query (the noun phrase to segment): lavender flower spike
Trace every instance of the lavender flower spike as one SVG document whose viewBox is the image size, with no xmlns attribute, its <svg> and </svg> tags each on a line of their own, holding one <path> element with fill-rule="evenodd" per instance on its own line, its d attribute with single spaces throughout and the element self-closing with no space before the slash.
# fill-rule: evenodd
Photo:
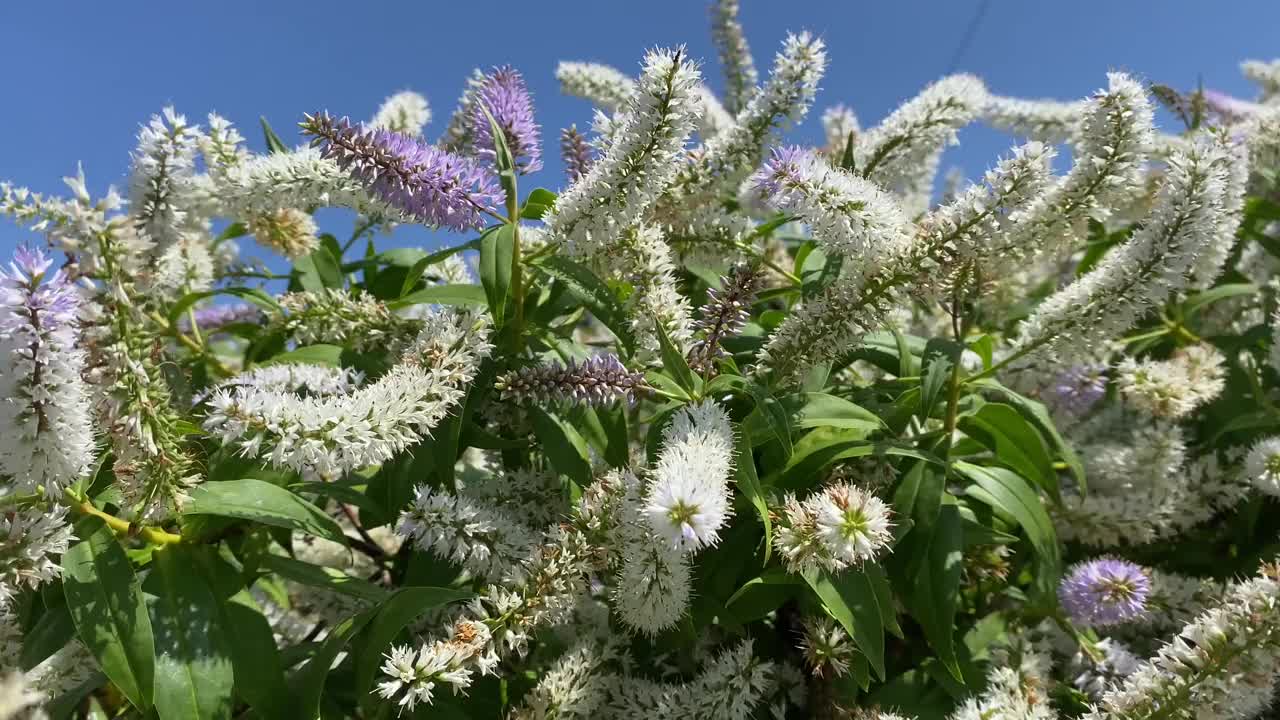
<svg viewBox="0 0 1280 720">
<path fill-rule="evenodd" d="M 1085 414 L 1105 396 L 1107 379 L 1105 364 L 1083 364 L 1070 367 L 1059 374 L 1047 392 L 1047 396 L 1054 408 L 1059 409 L 1071 416 L 1080 416 Z"/>
<path fill-rule="evenodd" d="M 584 136 L 577 130 L 576 125 L 561 130 L 561 149 L 562 157 L 570 183 L 576 182 L 587 173 L 594 161 L 589 144 Z"/>
<path fill-rule="evenodd" d="M 1100 627 L 1114 625 L 1140 617 L 1146 610 L 1146 602 L 1151 590 L 1151 580 L 1146 569 L 1127 561 L 1106 556 L 1075 565 L 1061 583 L 1058 592 L 1062 607 L 1072 621 L 1081 625 Z"/>
<path fill-rule="evenodd" d="M 758 266 L 739 264 L 724 278 L 720 289 L 709 289 L 707 301 L 701 308 L 701 318 L 695 323 L 703 336 L 688 353 L 688 360 L 691 367 L 700 372 L 706 370 L 717 357 L 723 355 L 721 343 L 725 338 L 735 335 L 742 330 L 749 318 L 749 309 L 756 296 L 761 280 L 761 272 Z"/>
<path fill-rule="evenodd" d="M 496 156 L 496 148 L 491 126 L 483 110 L 488 111 L 502 130 L 518 171 L 523 175 L 542 169 L 540 126 L 535 122 L 532 99 L 521 74 L 512 68 L 503 66 L 486 75 L 477 90 L 471 106 L 471 134 L 477 154 L 492 161 Z"/>
<path fill-rule="evenodd" d="M 234 304 L 215 305 L 195 310 L 194 317 L 196 324 L 203 333 L 214 333 L 229 325 L 236 324 L 252 324 L 259 325 L 264 322 L 265 317 L 261 309 L 249 303 L 232 303 Z M 183 332 L 191 332 L 190 319 L 186 317 L 179 318 L 178 327 Z"/>
<path fill-rule="evenodd" d="M 389 204 L 427 224 L 461 230 L 477 228 L 483 226 L 482 211 L 493 209 L 500 201 L 501 195 L 495 176 L 475 159 L 460 156 L 400 134 L 386 130 L 371 130 L 351 124 L 348 118 L 335 119 L 324 111 L 307 117 L 301 125 L 304 133 L 313 136 L 312 145 L 320 148 L 323 157 L 331 159 L 355 178 L 366 184 L 371 192 Z"/>
<path fill-rule="evenodd" d="M 503 397 L 520 401 L 539 400 L 550 401 L 561 400 L 598 406 L 609 404 L 624 399 L 633 403 L 637 392 L 646 389 L 641 373 L 628 370 L 614 354 L 600 354 L 579 363 L 570 360 L 567 366 L 553 364 L 520 368 L 499 379 L 495 386 L 503 393 Z"/>
</svg>

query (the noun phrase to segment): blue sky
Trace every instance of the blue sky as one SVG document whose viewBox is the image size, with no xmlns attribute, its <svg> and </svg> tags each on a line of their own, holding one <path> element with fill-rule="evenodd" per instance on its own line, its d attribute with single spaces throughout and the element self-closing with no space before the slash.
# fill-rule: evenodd
<svg viewBox="0 0 1280 720">
<path fill-rule="evenodd" d="M 705 58 L 704 71 L 714 88 L 723 86 L 708 32 L 706 3 L 698 0 L 651 0 L 647 2 L 364 2 L 225 0 L 215 3 L 101 2 L 9 2 L 0 31 L 5 113 L 0 121 L 0 177 L 42 192 L 62 192 L 61 178 L 82 162 L 93 190 L 124 186 L 129 152 L 139 125 L 169 102 L 194 120 L 216 110 L 237 124 L 257 150 L 263 148 L 256 118 L 264 114 L 290 143 L 301 113 L 321 109 L 367 119 L 387 94 L 409 88 L 427 95 L 434 113 L 428 136 L 440 133 L 471 68 L 511 63 L 524 72 L 533 91 L 550 163 L 527 184 L 558 189 L 564 182 L 553 139 L 559 127 L 590 124 L 588 103 L 560 95 L 552 71 L 561 59 L 594 60 L 634 72 L 646 47 L 685 43 L 693 56 Z M 1102 86 L 1110 68 L 1180 87 L 1207 86 L 1252 97 L 1253 89 L 1237 72 L 1240 59 L 1280 57 L 1280 3 L 1270 0 L 1211 3 L 1175 0 L 1159 3 L 1088 0 L 1049 3 L 990 0 L 976 32 L 954 69 L 979 74 L 995 93 L 1073 99 Z M 753 53 L 763 74 L 788 30 L 812 30 L 827 39 L 831 61 L 814 113 L 791 134 L 802 141 L 816 139 L 821 132 L 817 117 L 829 104 L 847 103 L 868 126 L 948 70 L 980 2 L 836 2 L 832 0 L 743 1 L 742 16 Z M 986 168 L 1012 141 L 984 128 L 970 128 L 943 162 L 974 174 Z M 29 232 L 0 220 L 0 257 L 7 257 L 17 242 L 36 240 Z M 406 241 L 435 247 L 445 239 L 422 232 L 408 233 Z M 331 228 L 340 235 L 350 229 L 340 217 Z"/>
</svg>

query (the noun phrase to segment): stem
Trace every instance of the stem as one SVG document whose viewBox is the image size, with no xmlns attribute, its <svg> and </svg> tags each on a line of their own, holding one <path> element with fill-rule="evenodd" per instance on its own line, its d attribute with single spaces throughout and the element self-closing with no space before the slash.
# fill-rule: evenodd
<svg viewBox="0 0 1280 720">
<path fill-rule="evenodd" d="M 942 441 L 945 445 L 946 452 L 944 457 L 949 457 L 952 441 L 958 418 L 958 406 L 963 384 L 960 377 L 961 373 L 961 364 L 958 360 L 953 365 L 949 388 L 948 401 Z"/>
<path fill-rule="evenodd" d="M 214 355 L 206 351 L 204 347 L 180 331 L 177 327 L 172 325 L 163 317 L 154 311 L 149 311 L 146 316 L 162 328 L 166 334 L 174 338 L 191 351 L 201 356 L 213 366 L 215 372 L 224 377 L 229 377 L 235 374 L 228 368 Z"/>
<path fill-rule="evenodd" d="M 768 259 L 762 251 L 746 243 L 740 242 L 736 242 L 734 247 L 756 258 L 764 265 L 779 274 L 783 276 L 797 287 L 802 286 L 803 282 L 801 278 L 793 273 L 785 269 Z"/>
<path fill-rule="evenodd" d="M 512 254 L 511 287 L 514 305 L 515 338 L 517 342 L 523 333 L 524 319 L 524 299 L 523 276 L 521 258 L 521 247 L 519 233 L 519 205 L 516 191 L 515 176 L 513 171 L 510 191 L 506 199 L 507 221 L 512 226 Z"/>
<path fill-rule="evenodd" d="M 362 224 L 356 227 L 349 239 L 341 248 L 342 254 L 345 255 L 346 253 L 363 234 L 371 229 L 377 224 L 377 220 L 371 219 L 367 219 Z"/>
<path fill-rule="evenodd" d="M 113 530 L 119 535 L 127 537 L 138 537 L 147 542 L 154 545 L 161 545 L 176 544 L 182 542 L 182 537 L 155 527 L 139 526 L 98 509 L 87 500 L 76 496 L 71 490 L 67 488 L 64 492 L 64 499 L 71 508 L 81 514 L 100 518 Z"/>
</svg>

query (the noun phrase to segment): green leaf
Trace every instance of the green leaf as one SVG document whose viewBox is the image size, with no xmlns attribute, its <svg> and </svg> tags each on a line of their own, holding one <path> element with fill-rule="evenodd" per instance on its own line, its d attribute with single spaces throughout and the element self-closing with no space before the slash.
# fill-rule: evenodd
<svg viewBox="0 0 1280 720">
<path fill-rule="evenodd" d="M 388 307 L 393 310 L 397 310 L 420 304 L 438 304 L 447 305 L 478 306 L 485 305 L 488 301 L 485 288 L 472 284 L 446 284 L 427 287 L 410 293 L 387 303 Z"/>
<path fill-rule="evenodd" d="M 515 162 L 508 143 L 504 129 L 494 118 L 489 109 L 482 101 L 475 104 L 481 110 L 489 124 L 493 141 L 495 146 L 495 161 L 501 185 L 507 198 L 513 203 L 517 196 Z"/>
<path fill-rule="evenodd" d="M 857 457 L 889 455 L 914 458 L 939 465 L 943 464 L 939 458 L 911 446 L 901 445 L 888 441 L 864 440 L 865 434 L 860 431 L 836 428 L 820 428 L 809 433 L 796 444 L 794 454 L 772 482 L 764 483 L 789 490 L 803 487 L 816 481 L 822 469 L 835 461 Z"/>
<path fill-rule="evenodd" d="M 968 348 L 980 356 L 983 362 L 983 370 L 990 370 L 993 364 L 995 341 L 992 336 L 988 334 L 984 334 L 976 339 L 967 343 Z"/>
<path fill-rule="evenodd" d="M 864 430 L 868 432 L 886 428 L 884 422 L 874 413 L 848 400 L 821 392 L 807 392 L 782 398 L 781 402 L 789 409 L 794 408 L 791 424 L 798 429 L 829 427 Z"/>
<path fill-rule="evenodd" d="M 291 484 L 288 488 L 291 492 L 300 494 L 311 493 L 331 498 L 340 502 L 373 512 L 384 512 L 385 510 L 377 500 L 367 495 L 361 488 L 366 488 L 367 483 L 358 487 L 337 482 L 314 481 Z"/>
<path fill-rule="evenodd" d="M 232 713 L 234 676 L 230 650 L 213 591 L 201 573 L 195 556 L 196 550 L 178 544 L 155 550 L 152 556 L 152 569 L 143 588 L 156 599 L 150 606 L 155 645 L 154 705 L 161 720 L 229 718 Z"/>
<path fill-rule="evenodd" d="M 296 495 L 278 486 L 260 480 L 246 479 L 204 483 L 193 490 L 184 511 L 184 516 L 199 515 L 212 515 L 247 520 L 266 525 L 301 531 L 346 545 L 346 537 L 336 522 L 320 509 Z"/>
<path fill-rule="evenodd" d="M 428 257 L 423 257 L 415 262 L 409 269 L 401 283 L 400 289 L 396 297 L 402 298 L 410 293 L 417 284 L 431 263 Z"/>
<path fill-rule="evenodd" d="M 285 153 L 289 152 L 288 148 L 274 131 L 264 116 L 260 116 L 260 123 L 263 131 L 266 144 L 270 154 Z"/>
<path fill-rule="evenodd" d="M 881 616 L 881 621 L 884 628 L 899 638 L 905 638 L 904 634 L 897 620 L 896 613 L 894 606 L 891 586 L 884 568 L 876 563 L 866 563 L 861 569 L 874 592 Z"/>
<path fill-rule="evenodd" d="M 235 693 L 265 718 L 289 718 L 296 703 L 285 684 L 282 660 L 270 625 L 242 581 L 240 570 L 229 561 L 230 553 L 224 550 L 224 555 L 204 551 L 195 556 L 217 600 L 219 616 L 228 642 L 233 670 Z M 256 585 L 268 593 L 276 584 L 264 579 Z"/>
<path fill-rule="evenodd" d="M 241 590 L 221 604 L 224 626 L 234 630 L 227 634 L 231 649 L 236 693 L 265 718 L 288 718 L 296 701 L 284 681 L 283 664 L 269 623 L 247 590 Z"/>
<path fill-rule="evenodd" d="M 891 330 L 895 343 L 899 362 L 898 377 L 910 377 L 916 375 L 914 362 L 914 358 L 906 337 L 896 328 L 892 328 Z"/>
<path fill-rule="evenodd" d="M 1238 284 L 1223 284 L 1206 291 L 1194 294 L 1187 298 L 1182 304 L 1183 314 L 1191 315 L 1213 303 L 1227 299 L 1256 294 L 1259 290 L 1258 286 L 1246 283 Z"/>
<path fill-rule="evenodd" d="M 339 289 L 344 286 L 345 280 L 340 263 L 329 248 L 322 246 L 294 262 L 293 271 L 299 285 L 306 291 L 319 292 L 328 288 Z"/>
<path fill-rule="evenodd" d="M 319 588 L 375 603 L 383 602 L 387 596 L 387 591 L 366 581 L 336 569 L 304 562 L 290 558 L 276 555 L 264 555 L 261 559 L 261 568 L 280 575 L 297 583 Z"/>
<path fill-rule="evenodd" d="M 1051 585 L 1052 579 L 1058 576 L 1061 565 L 1061 554 L 1053 524 L 1038 495 L 1028 482 L 1013 472 L 1004 468 L 981 466 L 959 460 L 954 466 L 957 472 L 973 481 L 988 494 L 979 498 L 997 503 L 994 507 L 1013 517 L 1026 533 L 1033 547 L 1043 563 L 1042 579 Z"/>
<path fill-rule="evenodd" d="M 799 580 L 793 575 L 780 568 L 773 568 L 743 584 L 724 602 L 724 611 L 738 623 L 743 624 L 757 620 L 775 610 L 794 596 Z"/>
<path fill-rule="evenodd" d="M 110 528 L 100 518 L 90 517 L 77 524 L 76 536 L 83 539 L 65 553 L 62 561 L 64 594 L 79 637 L 96 659 L 100 668 L 134 706 L 145 711 L 151 706 L 155 666 L 155 652 L 151 624 L 140 587 L 129 559 Z"/>
<path fill-rule="evenodd" d="M 736 434 L 736 453 L 735 478 L 739 489 L 757 511 L 761 519 L 764 530 L 764 565 L 768 565 L 773 544 L 771 517 L 766 496 L 757 474 L 750 440 L 747 433 L 740 428 Z"/>
<path fill-rule="evenodd" d="M 1081 493 L 1087 492 L 1087 483 L 1083 464 L 1069 443 L 1065 441 L 1054 424 L 1046 408 L 1043 404 L 1025 397 L 1005 387 L 993 379 L 983 378 L 971 382 L 977 387 L 999 393 L 1006 401 L 1014 407 L 1037 427 L 1043 437 L 1048 439 L 1054 450 L 1067 465 Z"/>
<path fill-rule="evenodd" d="M 536 188 L 531 191 L 526 199 L 526 203 L 534 203 L 550 207 L 555 205 L 557 198 L 556 193 L 544 188 Z"/>
<path fill-rule="evenodd" d="M 1000 403 L 987 403 L 971 414 L 960 417 L 958 428 L 993 451 L 995 460 L 1017 471 L 1024 477 L 1031 479 L 1057 503 L 1061 503 L 1057 474 L 1039 433 L 1031 423 L 1012 406 Z"/>
<path fill-rule="evenodd" d="M 941 338 L 936 338 L 928 341 L 924 351 L 922 363 L 922 379 L 919 412 L 921 419 L 927 419 L 938 401 L 951 376 L 953 369 L 960 361 L 964 348 L 956 342 Z"/>
<path fill-rule="evenodd" d="M 772 430 L 782 449 L 785 458 L 791 458 L 795 448 L 792 442 L 792 435 L 790 415 L 785 407 L 773 395 L 768 388 L 761 384 L 753 382 L 747 382 L 747 389 L 755 401 L 757 409 L 765 421 Z"/>
<path fill-rule="evenodd" d="M 587 444 L 579 432 L 561 417 L 538 408 L 530 407 L 529 409 L 534 431 L 540 445 L 556 471 L 568 477 L 582 487 L 586 487 L 591 481 L 591 472 Z"/>
<path fill-rule="evenodd" d="M 366 626 L 377 612 L 377 608 L 356 614 L 333 627 L 326 639 L 314 655 L 291 679 L 291 685 L 301 701 L 296 717 L 300 720 L 313 720 L 320 716 L 320 706 L 327 678 L 331 668 L 337 658 L 354 636 Z"/>
<path fill-rule="evenodd" d="M 910 601 L 913 615 L 920 624 L 930 645 L 936 653 L 938 658 L 956 680 L 963 682 L 955 645 L 954 631 L 963 565 L 963 536 L 960 515 L 954 502 L 942 505 L 926 546 L 925 559 L 913 583 Z"/>
<path fill-rule="evenodd" d="M 488 230 L 481 236 L 480 255 L 480 276 L 487 302 L 496 327 L 501 327 L 505 318 L 507 302 L 510 294 L 514 245 L 514 226 L 506 224 Z"/>
<path fill-rule="evenodd" d="M 273 314 L 280 314 L 282 309 L 278 302 L 269 294 L 260 289 L 252 288 L 231 287 L 207 291 L 187 293 L 177 300 L 170 308 L 167 319 L 170 325 L 176 325 L 183 314 L 191 307 L 201 300 L 218 295 L 228 295 L 241 298 L 267 312 Z"/>
<path fill-rule="evenodd" d="M 65 603 L 55 607 L 47 609 L 34 626 L 22 636 L 22 648 L 18 667 L 23 670 L 30 670 L 62 648 L 75 636 L 75 624 Z"/>
<path fill-rule="evenodd" d="M 566 286 L 568 290 L 592 315 L 609 329 L 622 344 L 624 353 L 629 356 L 634 352 L 635 342 L 627 314 L 614 293 L 606 283 L 585 266 L 563 257 L 553 255 L 538 260 L 535 266 Z"/>
<path fill-rule="evenodd" d="M 325 344 L 316 344 L 302 347 L 276 355 L 260 363 L 259 366 L 266 366 L 286 364 L 310 364 L 336 368 L 343 366 L 341 360 L 344 348 L 340 346 Z"/>
<path fill-rule="evenodd" d="M 691 395 L 696 393 L 697 383 L 683 353 L 674 345 L 661 321 L 655 320 L 654 324 L 660 347 L 660 353 L 664 368 L 669 376 L 683 389 Z"/>
<path fill-rule="evenodd" d="M 372 691 L 374 682 L 381 666 L 383 654 L 394 639 L 402 630 L 426 612 L 451 603 L 469 599 L 474 594 L 468 591 L 436 587 L 406 587 L 397 591 L 379 605 L 354 653 L 355 689 L 366 717 L 374 717 L 380 702 Z"/>
<path fill-rule="evenodd" d="M 867 660 L 878 677 L 885 679 L 884 651 L 885 647 L 883 616 L 877 591 L 864 571 L 857 568 L 850 568 L 834 576 L 825 571 L 805 571 L 803 577 L 823 603 L 829 613 L 843 626 Z"/>
</svg>

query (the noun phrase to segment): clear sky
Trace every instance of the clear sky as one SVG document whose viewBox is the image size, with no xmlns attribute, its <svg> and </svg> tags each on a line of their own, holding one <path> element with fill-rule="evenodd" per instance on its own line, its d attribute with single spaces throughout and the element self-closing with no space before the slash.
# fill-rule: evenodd
<svg viewBox="0 0 1280 720">
<path fill-rule="evenodd" d="M 169 102 L 194 121 L 215 110 L 237 124 L 256 150 L 264 147 L 256 118 L 264 114 L 289 143 L 302 113 L 322 109 L 368 119 L 386 94 L 413 88 L 428 98 L 435 116 L 427 131 L 432 139 L 442 130 L 471 68 L 511 63 L 524 72 L 534 93 L 548 164 L 530 183 L 556 189 L 564 183 L 554 136 L 566 124 L 590 125 L 590 108 L 585 101 L 561 96 L 552 72 L 561 59 L 600 61 L 634 73 L 646 47 L 685 43 L 715 88 L 723 85 L 708 31 L 707 4 L 699 0 L 516 2 L 497 0 L 336 3 L 325 0 L 221 0 L 217 2 L 80 2 L 7 2 L 0 28 L 3 111 L 0 121 L 0 177 L 39 191 L 62 193 L 61 178 L 83 163 L 92 191 L 123 185 L 138 125 Z M 821 109 L 843 101 L 854 108 L 867 127 L 925 85 L 952 70 L 975 72 L 998 94 L 1076 99 L 1105 84 L 1105 71 L 1121 68 L 1144 79 L 1186 88 L 1198 83 L 1251 97 L 1254 90 L 1237 72 L 1240 59 L 1280 57 L 1280 3 L 1273 0 L 1140 2 L 1119 0 L 1025 1 L 981 0 L 862 2 L 827 0 L 743 0 L 742 21 L 762 75 L 788 30 L 812 30 L 827 39 L 830 63 L 814 112 L 792 135 L 804 141 L 819 137 Z M 977 174 L 1012 144 L 1010 139 L 983 128 L 970 128 L 943 162 Z M 7 257 L 16 243 L 37 238 L 0 219 L 0 257 Z M 410 234 L 409 241 L 435 246 L 444 240 L 424 232 Z M 980 16 L 969 45 L 956 57 L 967 28 Z M 350 231 L 338 220 L 334 232 Z"/>
</svg>

